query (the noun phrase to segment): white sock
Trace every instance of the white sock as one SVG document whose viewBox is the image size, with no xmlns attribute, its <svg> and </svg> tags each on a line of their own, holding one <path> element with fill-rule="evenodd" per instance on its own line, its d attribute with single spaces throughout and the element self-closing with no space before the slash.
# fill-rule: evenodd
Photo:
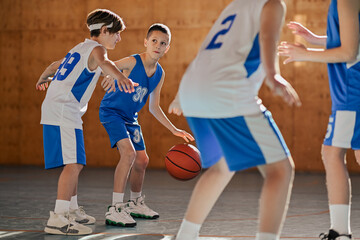
<svg viewBox="0 0 360 240">
<path fill-rule="evenodd" d="M 256 234 L 256 240 L 279 240 L 280 238 L 279 236 L 273 233 L 270 233 L 260 232 Z"/>
<path fill-rule="evenodd" d="M 70 208 L 71 210 L 75 210 L 79 208 L 77 200 L 77 195 L 73 196 L 72 195 L 70 202 Z"/>
<path fill-rule="evenodd" d="M 139 191 L 141 192 L 134 192 L 130 191 L 130 200 L 135 200 L 140 197 L 141 197 L 141 193 L 143 192 Z"/>
<path fill-rule="evenodd" d="M 190 222 L 184 219 L 183 220 L 179 230 L 176 236 L 176 239 L 174 240 L 195 240 L 198 238 L 200 229 L 202 224 L 198 224 Z"/>
<path fill-rule="evenodd" d="M 71 201 L 61 200 L 57 199 L 55 205 L 54 213 L 59 214 L 63 214 L 69 212 L 70 202 Z"/>
<path fill-rule="evenodd" d="M 342 204 L 332 204 L 334 205 L 329 205 L 331 226 L 330 228 L 336 231 L 340 234 L 347 234 L 351 233 L 350 224 L 350 205 Z"/>
<path fill-rule="evenodd" d="M 123 203 L 124 195 L 124 193 L 121 193 L 113 192 L 112 203 L 112 205 L 115 205 L 117 203 Z"/>
</svg>

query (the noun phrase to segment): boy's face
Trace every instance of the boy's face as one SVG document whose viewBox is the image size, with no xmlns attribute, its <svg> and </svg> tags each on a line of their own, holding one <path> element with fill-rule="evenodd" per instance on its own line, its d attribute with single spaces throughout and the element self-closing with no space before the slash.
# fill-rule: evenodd
<svg viewBox="0 0 360 240">
<path fill-rule="evenodd" d="M 103 35 L 102 41 L 103 40 L 101 44 L 107 49 L 114 49 L 117 43 L 121 41 L 120 31 L 116 33 L 109 33 L 109 31 L 108 31 L 100 33 Z"/>
<path fill-rule="evenodd" d="M 149 38 L 145 39 L 144 44 L 147 49 L 147 53 L 148 53 L 155 58 L 161 58 L 169 49 L 169 36 L 166 34 L 160 31 L 155 30 L 151 32 Z"/>
</svg>

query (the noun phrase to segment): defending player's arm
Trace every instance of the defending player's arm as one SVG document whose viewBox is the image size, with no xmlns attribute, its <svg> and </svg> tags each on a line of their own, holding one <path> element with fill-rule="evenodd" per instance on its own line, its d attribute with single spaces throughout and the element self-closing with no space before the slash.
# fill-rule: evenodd
<svg viewBox="0 0 360 240">
<path fill-rule="evenodd" d="M 62 59 L 57 61 L 56 61 L 49 65 L 41 75 L 39 79 L 36 84 L 36 89 L 42 91 L 46 90 L 48 86 L 48 82 L 52 81 L 52 77 L 56 72 L 60 65 L 61 65 Z"/>
<path fill-rule="evenodd" d="M 289 57 L 285 59 L 284 64 L 295 61 L 307 61 L 331 63 L 344 62 L 351 62 L 355 61 L 359 50 L 359 34 L 353 34 L 359 32 L 359 21 L 358 19 L 360 7 L 360 0 L 342 0 L 338 2 L 339 25 L 340 31 L 341 46 L 329 49 L 317 49 L 307 48 L 303 45 L 297 43 L 293 44 L 285 42 L 279 47 L 279 55 Z"/>
<path fill-rule="evenodd" d="M 124 91 L 128 93 L 130 93 L 134 92 L 134 86 L 138 86 L 138 84 L 133 82 L 122 74 L 114 63 L 107 58 L 105 49 L 106 48 L 98 46 L 100 47 L 95 47 L 90 56 L 90 57 L 96 64 L 98 66 L 102 69 L 105 74 L 106 75 L 110 75 L 113 79 L 117 79 L 120 91 Z M 115 91 L 115 86 L 112 81 L 106 81 L 110 79 L 105 77 L 101 84 L 105 91 Z"/>
<path fill-rule="evenodd" d="M 162 86 L 164 81 L 165 76 L 164 72 L 163 75 L 159 83 L 152 93 L 150 94 L 149 105 L 149 110 L 152 114 L 158 121 L 172 132 L 175 136 L 182 137 L 186 142 L 193 141 L 194 139 L 192 135 L 183 130 L 177 129 L 170 121 L 166 116 L 162 110 L 160 106 L 160 94 Z"/>
<path fill-rule="evenodd" d="M 279 40 L 280 32 L 284 20 L 285 10 L 285 6 L 283 2 L 279 0 L 269 0 L 264 6 L 261 13 L 260 30 L 259 38 L 260 44 L 261 56 L 261 60 L 266 73 L 265 82 L 267 84 L 274 94 L 281 96 L 286 103 L 290 105 L 294 105 L 298 106 L 302 105 L 296 92 L 292 87 L 279 73 L 276 51 L 278 40 Z"/>
</svg>

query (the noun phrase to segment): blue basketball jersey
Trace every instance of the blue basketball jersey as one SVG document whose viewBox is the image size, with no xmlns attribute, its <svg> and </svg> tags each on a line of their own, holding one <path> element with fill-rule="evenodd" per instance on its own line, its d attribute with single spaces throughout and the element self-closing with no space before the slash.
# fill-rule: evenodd
<svg viewBox="0 0 360 240">
<path fill-rule="evenodd" d="M 120 117 L 126 122 L 131 123 L 137 122 L 138 113 L 142 108 L 145 104 L 147 100 L 149 95 L 157 86 L 161 79 L 163 72 L 161 65 L 157 62 L 157 67 L 155 72 L 152 77 L 148 77 L 145 70 L 143 63 L 140 56 L 137 54 L 132 56 L 136 59 L 136 63 L 129 76 L 128 77 L 134 82 L 138 83 L 140 85 L 135 88 L 135 92 L 131 93 L 131 94 L 120 91 L 116 83 L 116 91 L 105 94 L 101 102 L 99 113 L 100 117 L 100 120 L 102 123 L 109 122 Z"/>
<path fill-rule="evenodd" d="M 358 55 L 357 59 L 351 63 L 328 63 L 328 70 L 330 90 L 332 102 L 332 111 L 341 110 L 360 110 L 360 56 Z M 337 6 L 337 0 L 332 0 L 329 9 L 328 13 L 327 34 L 327 49 L 335 48 L 341 46 L 339 23 L 338 11 Z M 359 15 L 359 23 L 360 21 L 360 13 Z"/>
</svg>

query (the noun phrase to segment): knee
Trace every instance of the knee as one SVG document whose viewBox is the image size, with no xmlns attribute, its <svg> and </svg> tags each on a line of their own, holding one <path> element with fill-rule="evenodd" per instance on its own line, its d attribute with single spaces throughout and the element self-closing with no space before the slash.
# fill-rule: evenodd
<svg viewBox="0 0 360 240">
<path fill-rule="evenodd" d="M 79 174 L 83 168 L 83 165 L 81 164 L 68 164 L 64 166 L 64 171 L 67 171 L 72 173 L 73 174 Z"/>
<path fill-rule="evenodd" d="M 145 154 L 146 155 L 137 156 L 135 161 L 135 165 L 134 167 L 138 170 L 145 170 L 147 168 L 149 161 L 149 159 L 147 155 Z"/>
<path fill-rule="evenodd" d="M 291 157 L 289 159 L 285 160 L 281 163 L 279 163 L 276 167 L 272 168 L 267 171 L 266 172 L 266 178 L 275 180 L 277 181 L 291 183 L 293 180 L 295 173 L 295 169 L 294 164 Z"/>
<path fill-rule="evenodd" d="M 126 162 L 130 165 L 132 165 L 134 162 L 136 155 L 136 154 L 135 150 L 131 149 L 127 149 L 120 152 L 120 160 Z"/>
</svg>

